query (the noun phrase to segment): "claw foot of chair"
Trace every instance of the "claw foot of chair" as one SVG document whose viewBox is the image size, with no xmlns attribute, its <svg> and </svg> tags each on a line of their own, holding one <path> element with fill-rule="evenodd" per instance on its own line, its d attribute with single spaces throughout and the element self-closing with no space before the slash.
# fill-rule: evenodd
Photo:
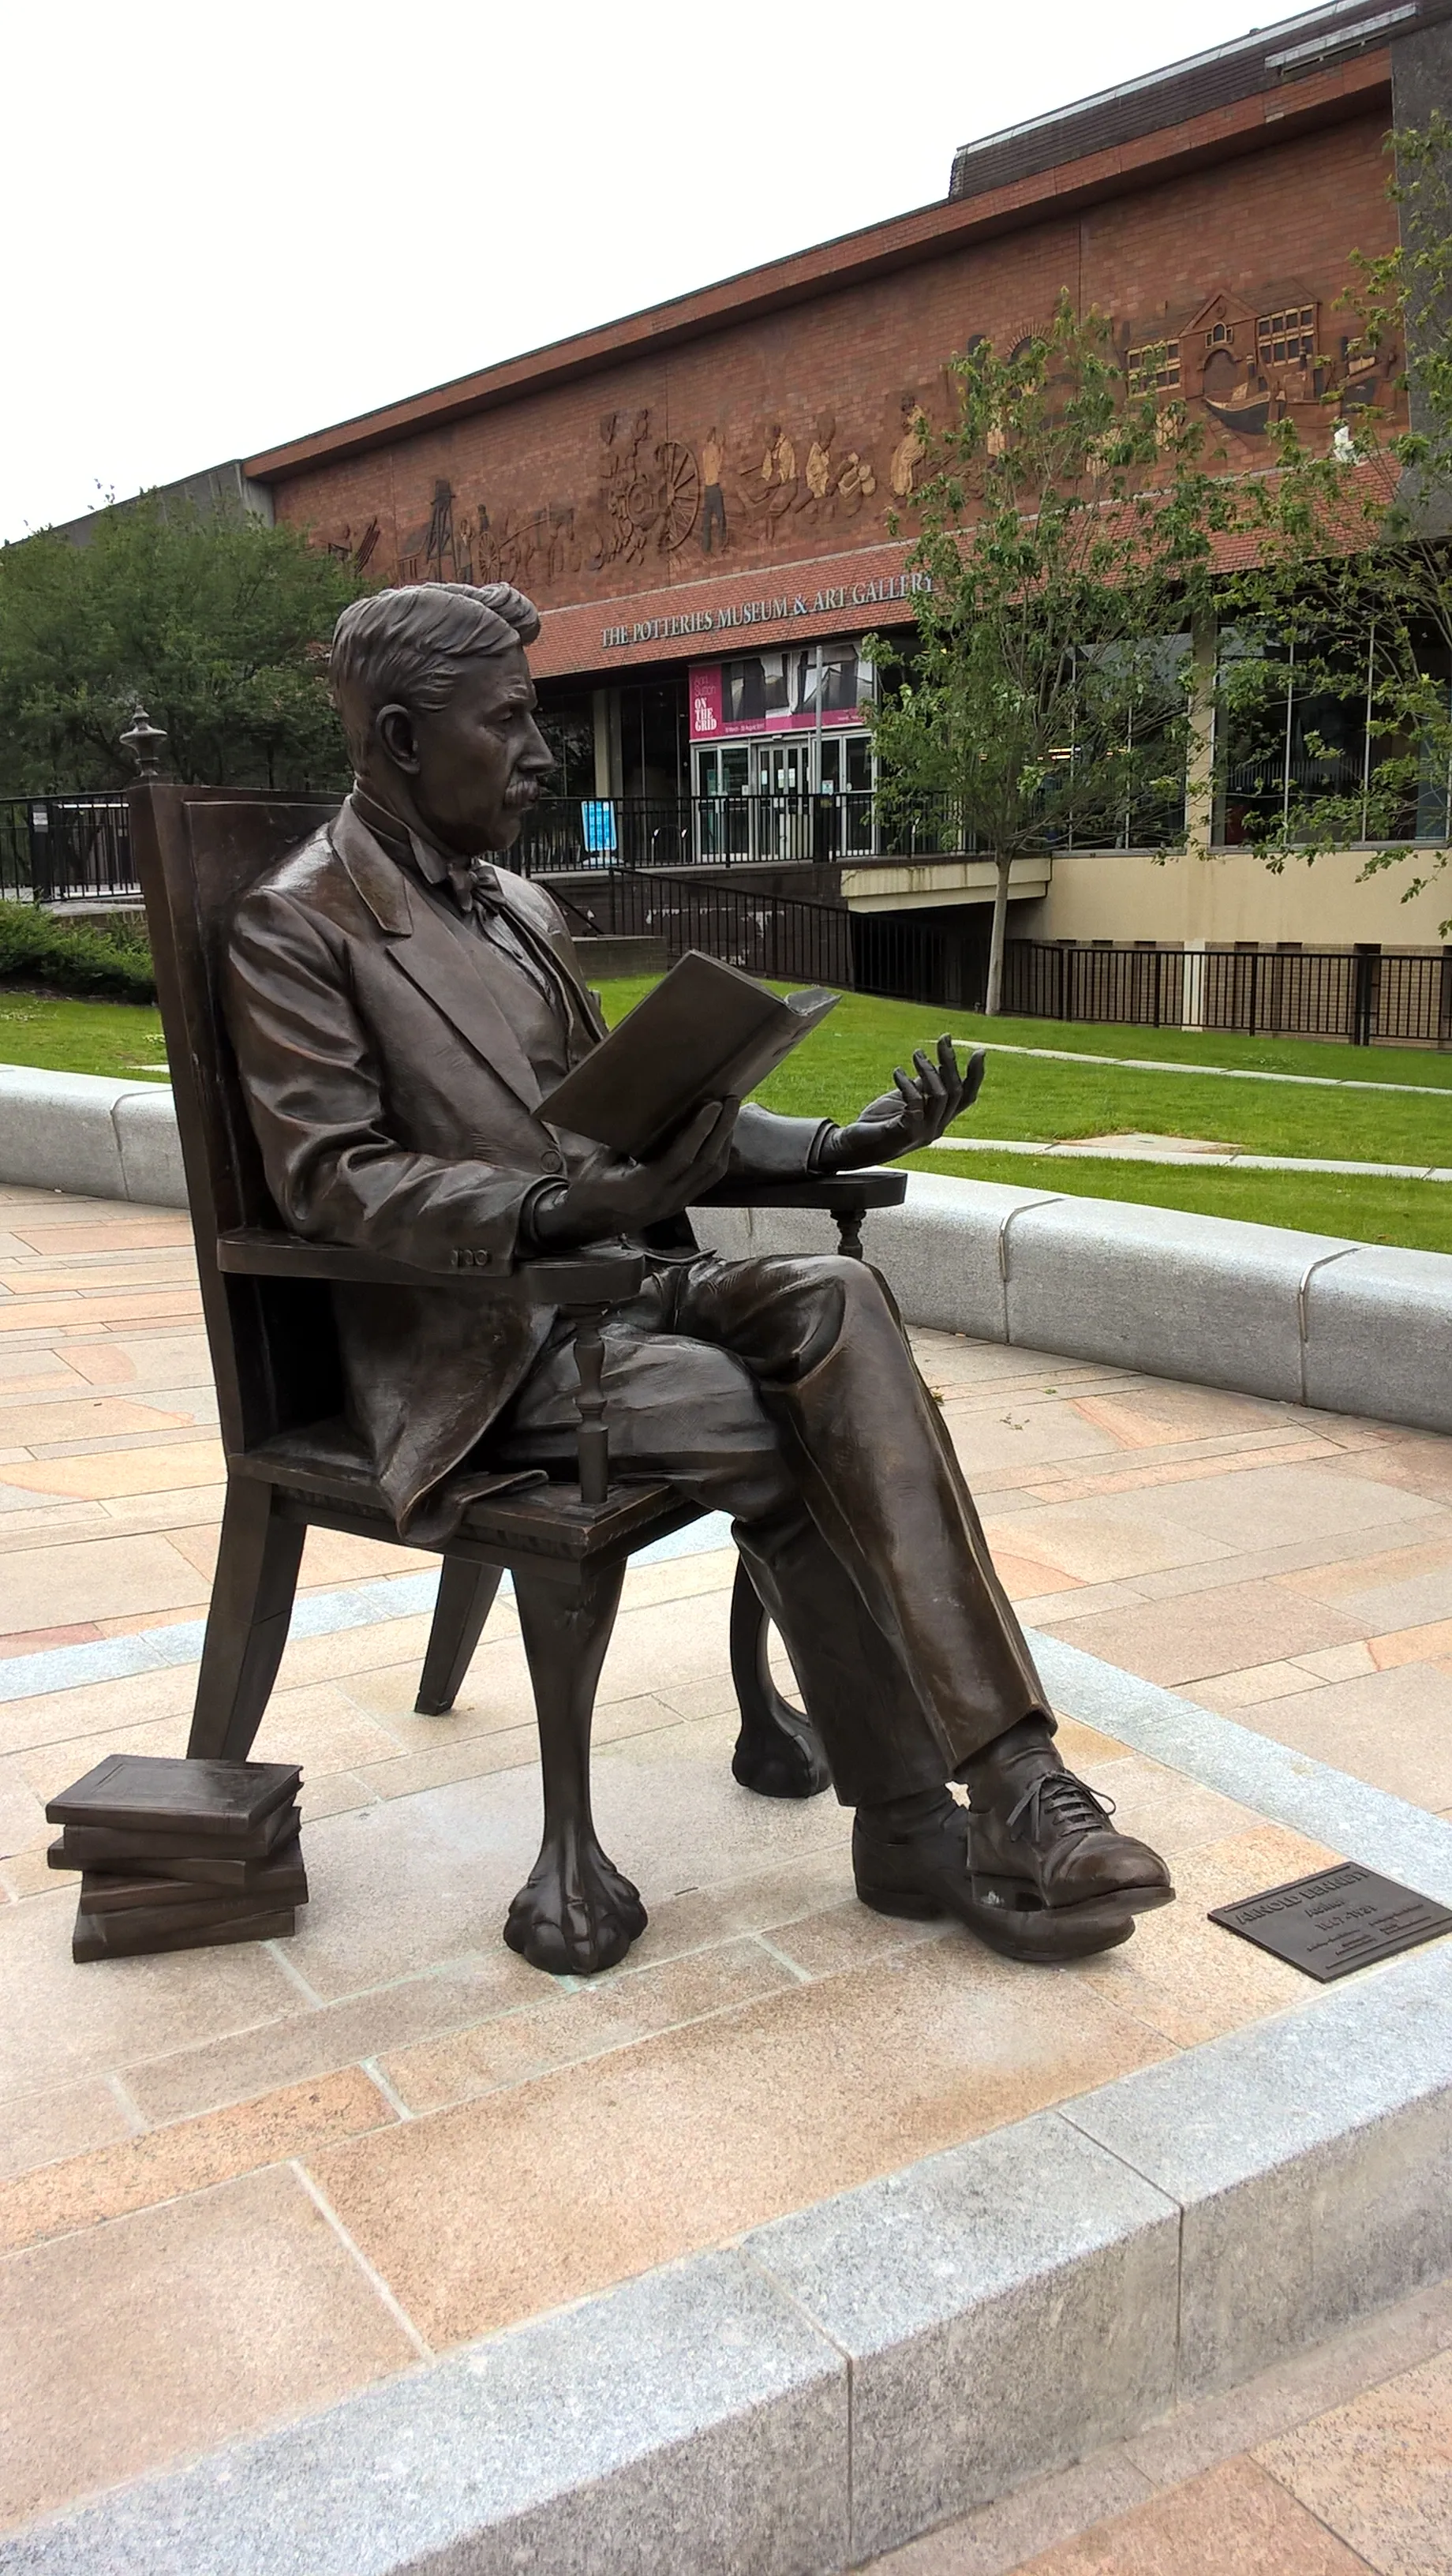
<svg viewBox="0 0 1452 2576">
<path fill-rule="evenodd" d="M 732 1774 L 739 1784 L 764 1797 L 802 1800 L 818 1795 L 830 1785 L 830 1774 L 821 1742 L 812 1723 L 779 1697 L 770 1717 L 743 1724 L 732 1755 Z"/>
<path fill-rule="evenodd" d="M 649 1920 L 636 1888 L 613 1866 L 596 1841 L 569 1836 L 545 1844 L 527 1882 L 511 1904 L 504 1929 L 505 1942 L 535 1968 L 554 1975 L 593 1975 L 620 1963 Z"/>
</svg>

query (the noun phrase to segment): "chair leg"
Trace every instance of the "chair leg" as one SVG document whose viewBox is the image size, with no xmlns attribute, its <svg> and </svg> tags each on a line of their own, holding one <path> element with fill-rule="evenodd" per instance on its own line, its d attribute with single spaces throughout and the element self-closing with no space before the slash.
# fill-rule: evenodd
<svg viewBox="0 0 1452 2576">
<path fill-rule="evenodd" d="M 188 1747 L 190 1758 L 243 1760 L 248 1756 L 266 1708 L 287 1639 L 306 1525 L 279 1512 L 275 1492 L 263 1483 L 240 1478 L 229 1481 Z"/>
<path fill-rule="evenodd" d="M 598 1844 L 591 1811 L 589 1775 L 590 1732 L 596 1688 L 619 1603 L 624 1565 L 564 1578 L 517 1566 L 513 1569 L 516 1601 L 536 1700 L 543 1780 L 544 1830 L 540 1853 L 530 1878 L 511 1905 L 504 1932 L 505 1942 L 537 1967 L 554 1974 L 592 1974 L 619 1963 L 647 1923 L 637 1890 L 615 1869 Z"/>
<path fill-rule="evenodd" d="M 730 1657 L 742 1723 L 730 1766 L 737 1781 L 760 1795 L 776 1798 L 807 1799 L 829 1787 L 831 1775 L 822 1741 L 810 1718 L 792 1706 L 776 1688 L 769 1666 L 770 1621 L 744 1562 L 737 1563 L 730 1618 Z"/>
<path fill-rule="evenodd" d="M 451 1711 L 499 1588 L 501 1571 L 463 1558 L 444 1555 L 438 1595 L 415 1704 L 415 1713 L 438 1717 Z"/>
</svg>

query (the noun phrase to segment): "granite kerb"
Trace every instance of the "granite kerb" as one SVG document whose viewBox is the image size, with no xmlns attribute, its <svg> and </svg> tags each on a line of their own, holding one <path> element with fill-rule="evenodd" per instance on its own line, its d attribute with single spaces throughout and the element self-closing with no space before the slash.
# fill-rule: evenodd
<svg viewBox="0 0 1452 2576">
<path fill-rule="evenodd" d="M 905 1205 L 869 1216 L 863 1238 L 909 1323 L 1423 1429 L 1452 1432 L 1452 1257 L 1149 1206 L 910 1172 Z M 0 1066 L 0 1182 L 178 1208 L 187 1202 L 170 1086 Z M 730 1254 L 836 1248 L 831 1220 L 804 1211 L 695 1210 L 699 1239 Z"/>
<path fill-rule="evenodd" d="M 827 2576 L 1163 2417 L 1177 2400 L 1226 2387 L 1452 2266 L 1452 1953 L 1445 1946 L 1374 1970 L 1265 2022 L 1128 2076 L 1101 2090 L 754 2230 L 733 2247 L 696 2256 L 408 2371 L 319 2413 L 0 2537 L 0 2576 L 82 2576 L 103 2565 L 149 2576 L 680 2576 Z"/>
<path fill-rule="evenodd" d="M 1066 1357 L 1429 1430 L 1452 1431 L 1452 1257 L 1157 1207 L 911 1172 L 904 1206 L 868 1215 L 864 1246 L 909 1322 Z M 733 1255 L 835 1248 L 832 1220 L 804 1212 L 710 1210 L 693 1214 L 700 1238 Z"/>
<path fill-rule="evenodd" d="M 76 1074 L 14 1065 L 0 1065 L 0 1181 L 9 1185 L 162 1206 L 185 1207 L 187 1199 L 173 1098 L 169 1084 Z"/>
</svg>

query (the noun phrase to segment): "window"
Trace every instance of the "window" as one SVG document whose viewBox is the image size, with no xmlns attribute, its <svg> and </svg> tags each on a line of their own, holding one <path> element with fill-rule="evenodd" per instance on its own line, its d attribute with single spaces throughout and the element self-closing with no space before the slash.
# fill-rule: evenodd
<svg viewBox="0 0 1452 2576">
<path fill-rule="evenodd" d="M 1440 733 L 1419 752 L 1413 739 L 1390 729 L 1379 692 L 1372 628 L 1364 651 L 1349 649 L 1342 655 L 1271 644 L 1257 650 L 1253 640 L 1226 626 L 1219 638 L 1221 712 L 1216 719 L 1216 789 L 1212 841 L 1233 847 L 1285 827 L 1290 843 L 1305 837 L 1317 804 L 1326 803 L 1335 838 L 1364 844 L 1402 839 L 1445 842 L 1452 834 L 1452 778 Z M 1425 676 L 1452 695 L 1452 659 L 1440 638 L 1428 635 L 1416 639 L 1419 664 Z"/>
<path fill-rule="evenodd" d="M 1191 639 L 1185 633 L 1078 649 L 1074 741 L 1050 747 L 1045 797 L 1055 810 L 1054 840 L 1068 849 L 1156 849 L 1174 844 L 1184 829 L 1185 694 L 1183 676 Z M 1112 731 L 1114 747 L 1107 760 L 1106 724 Z M 1087 762 L 1075 755 L 1098 746 Z"/>
<path fill-rule="evenodd" d="M 1234 324 L 1219 321 L 1205 332 L 1206 349 L 1215 349 L 1233 345 L 1235 336 Z"/>
<path fill-rule="evenodd" d="M 1355 795 L 1362 786 L 1366 762 L 1367 676 L 1364 662 L 1333 673 L 1320 669 L 1320 656 L 1298 668 L 1294 649 L 1270 644 L 1258 653 L 1250 640 L 1227 628 L 1221 635 L 1220 658 L 1226 717 L 1216 731 L 1220 755 L 1214 840 L 1233 846 L 1284 821 L 1290 828 L 1293 807 Z"/>
<path fill-rule="evenodd" d="M 592 703 L 588 696 L 559 696 L 540 705 L 537 721 L 557 765 L 544 790 L 548 796 L 569 799 L 594 796 L 596 783 L 594 727 Z"/>
<path fill-rule="evenodd" d="M 1127 374 L 1131 394 L 1141 395 L 1152 390 L 1178 390 L 1181 384 L 1180 343 L 1177 339 L 1158 344 L 1148 344 L 1137 349 L 1131 348 L 1127 354 Z"/>
<path fill-rule="evenodd" d="M 1315 306 L 1284 309 L 1259 316 L 1256 324 L 1257 358 L 1261 365 L 1314 359 L 1315 353 Z"/>
</svg>

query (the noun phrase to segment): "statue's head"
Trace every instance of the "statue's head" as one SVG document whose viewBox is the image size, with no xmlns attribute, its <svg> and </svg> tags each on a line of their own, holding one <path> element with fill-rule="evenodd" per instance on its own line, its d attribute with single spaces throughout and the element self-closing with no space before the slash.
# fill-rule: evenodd
<svg viewBox="0 0 1452 2576">
<path fill-rule="evenodd" d="M 532 603 L 509 585 L 432 584 L 386 590 L 351 604 L 336 622 L 329 663 L 330 683 L 360 784 L 401 820 L 421 825 L 439 844 L 465 855 L 511 847 L 554 761 L 534 719 L 535 696 L 523 647 L 538 635 L 540 620 Z"/>
</svg>

